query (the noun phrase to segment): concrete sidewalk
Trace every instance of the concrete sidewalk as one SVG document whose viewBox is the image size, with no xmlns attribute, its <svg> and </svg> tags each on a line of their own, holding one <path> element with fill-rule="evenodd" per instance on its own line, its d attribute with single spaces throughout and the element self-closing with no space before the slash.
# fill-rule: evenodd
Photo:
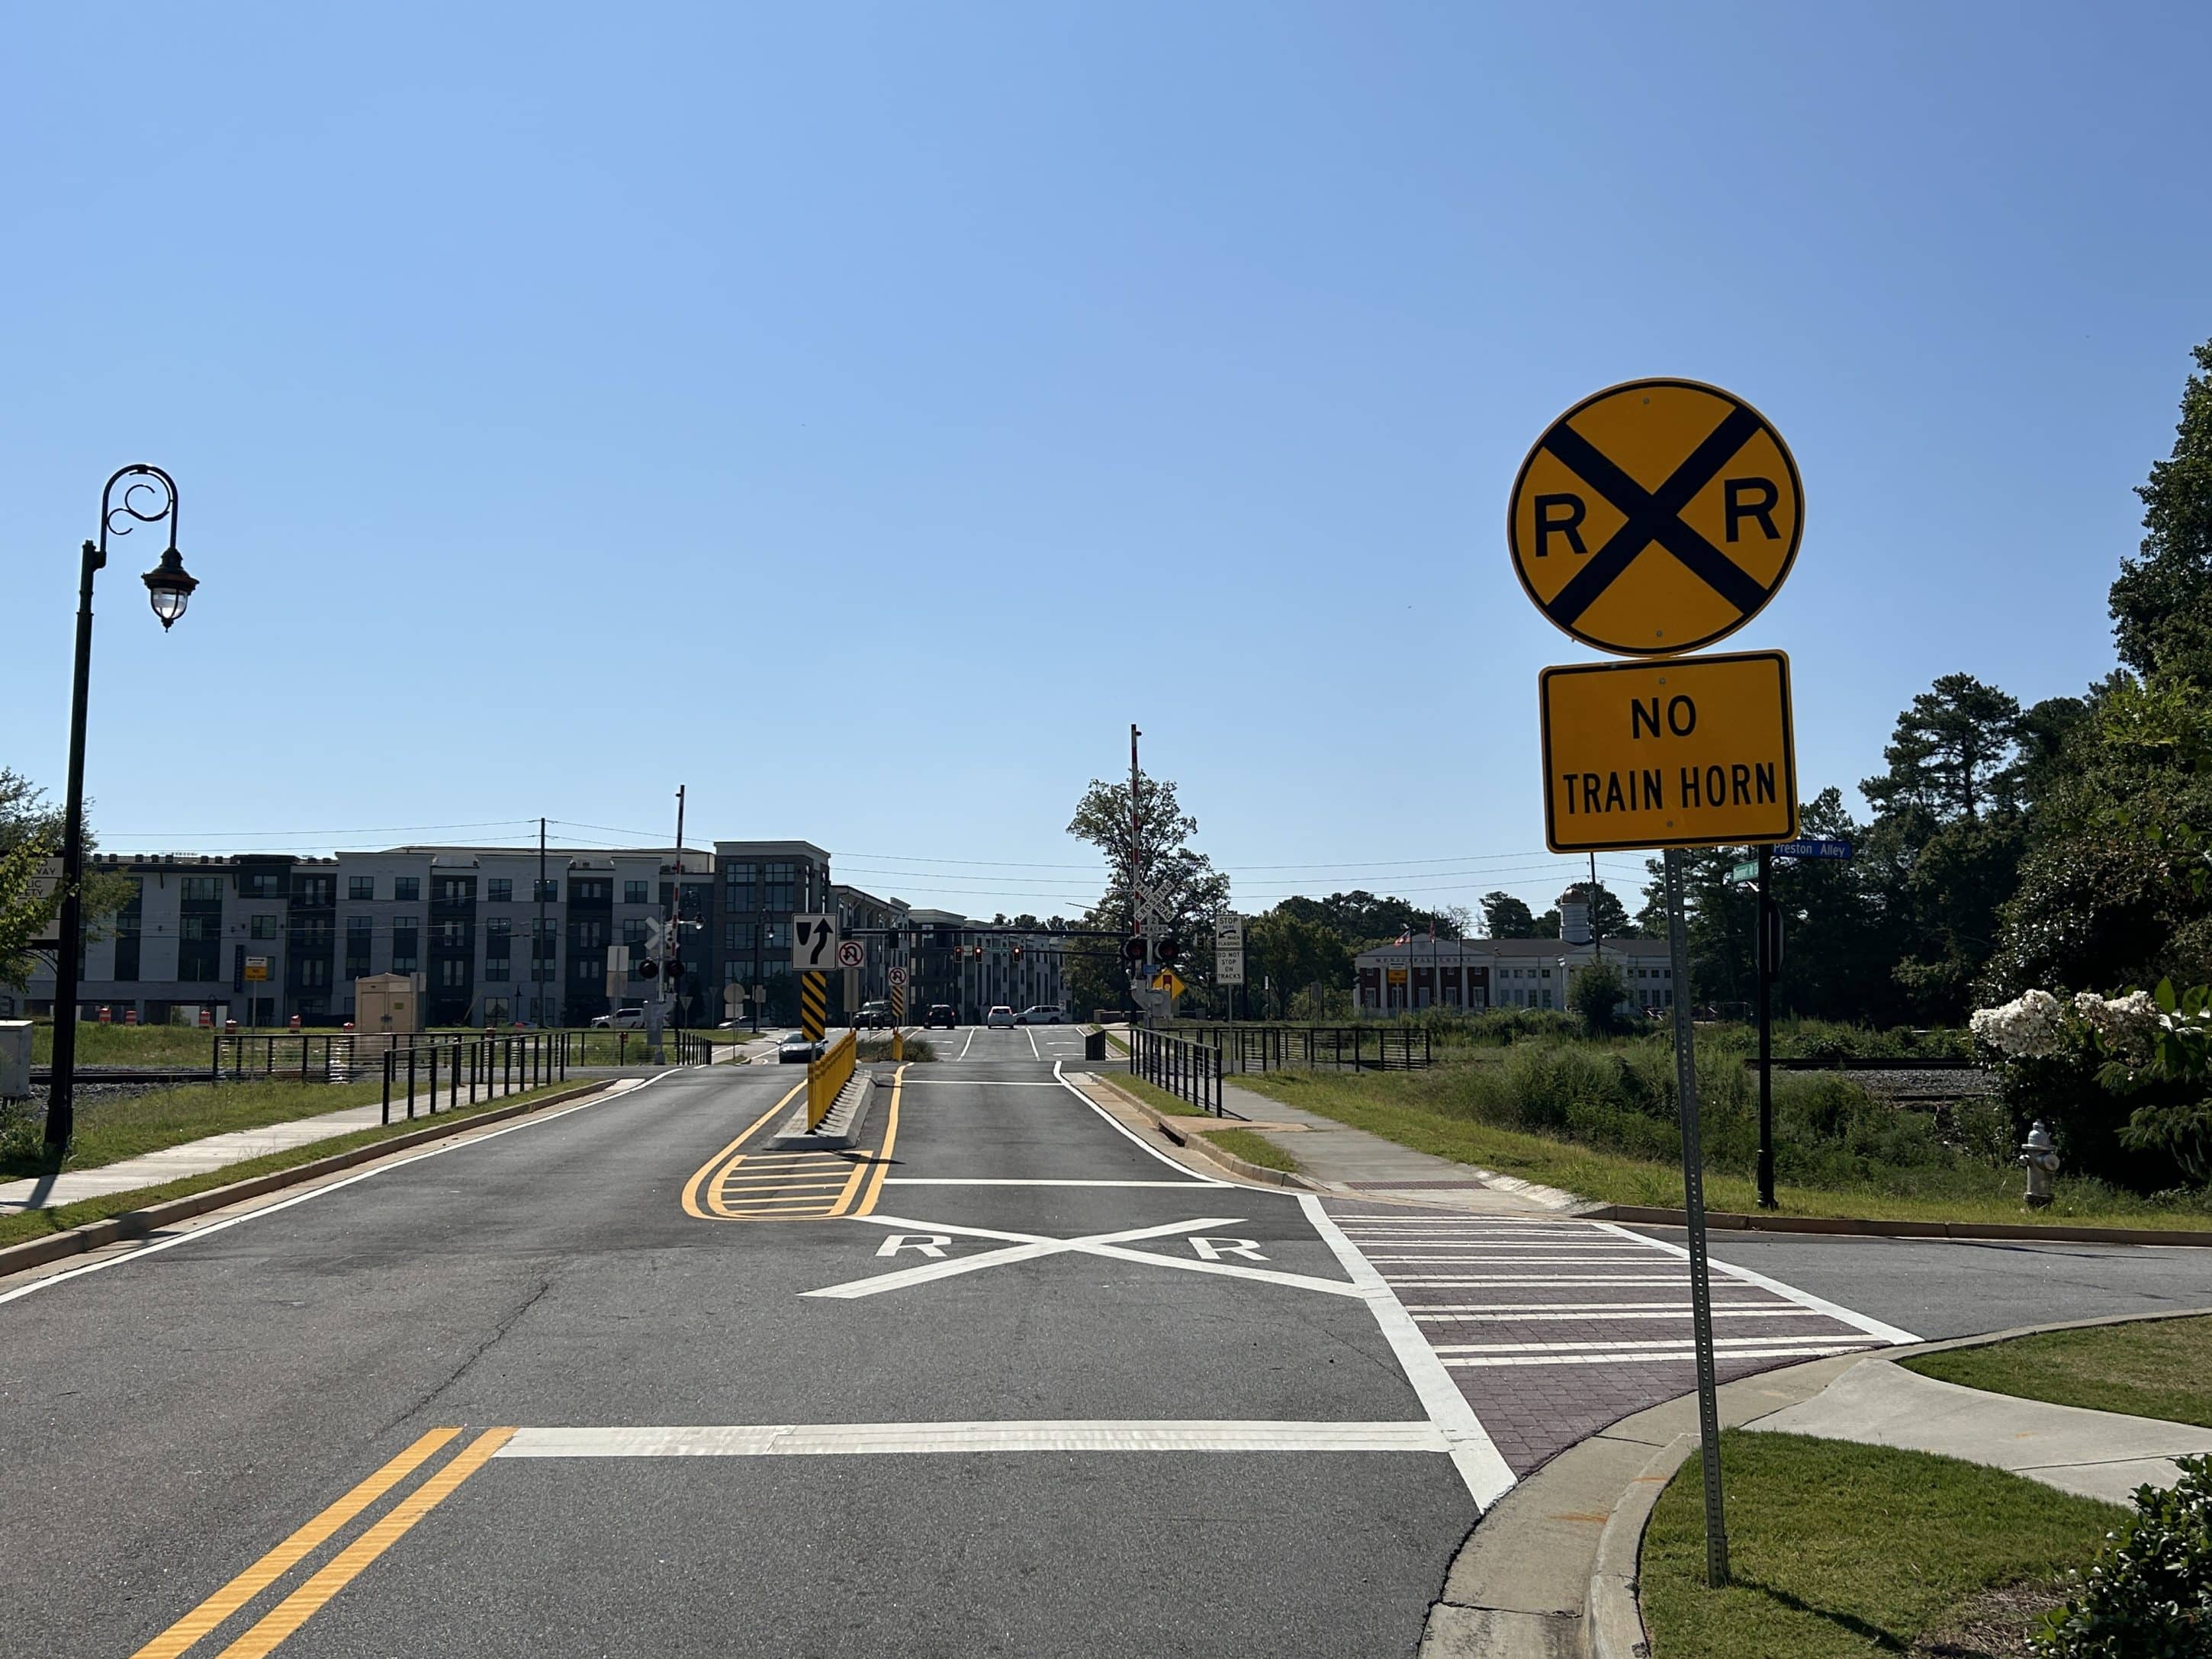
<svg viewBox="0 0 2212 1659">
<path fill-rule="evenodd" d="M 2212 1453 L 2212 1429 L 2066 1406 L 1976 1389 L 1925 1376 L 1884 1358 L 1867 1358 L 1850 1367 L 1818 1395 L 1745 1425 L 1751 1431 L 1787 1432 L 1939 1454 L 2016 1474 L 2066 1491 L 2125 1506 L 2138 1486 L 2171 1486 L 2179 1476 L 2172 1460 L 2182 1455 Z"/>
<path fill-rule="evenodd" d="M 381 1097 L 366 1103 L 246 1130 L 223 1133 L 92 1168 L 0 1182 L 0 1215 L 61 1206 L 88 1199 L 155 1186 L 245 1163 L 292 1148 L 380 1126 L 385 1115 Z M 442 1112 L 452 1097 L 441 1081 L 434 1103 L 426 1080 L 415 1093 L 416 1120 L 428 1121 L 434 1103 Z M 526 1091 L 527 1085 L 505 1088 L 495 1084 L 477 1087 L 476 1104 Z M 571 1080 L 623 1075 L 619 1070 L 598 1067 L 571 1067 Z M 399 1123 L 408 1117 L 408 1100 L 404 1088 L 392 1099 L 391 1121 Z M 775 1038 L 768 1036 L 741 1047 L 741 1056 L 773 1052 Z"/>
<path fill-rule="evenodd" d="M 1576 1195 L 1413 1150 L 1316 1113 L 1258 1094 L 1224 1080 L 1222 1091 L 1224 1108 L 1258 1124 L 1294 1126 L 1285 1129 L 1265 1128 L 1255 1131 L 1298 1160 L 1301 1173 L 1319 1190 L 1349 1197 L 1395 1199 L 1443 1205 L 1480 1212 L 1517 1214 L 1564 1212 L 1583 1203 Z"/>
</svg>

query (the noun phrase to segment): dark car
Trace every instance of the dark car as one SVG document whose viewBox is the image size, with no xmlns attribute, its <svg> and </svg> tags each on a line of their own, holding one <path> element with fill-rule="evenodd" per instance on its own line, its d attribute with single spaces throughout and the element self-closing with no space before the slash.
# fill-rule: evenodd
<svg viewBox="0 0 2212 1659">
<path fill-rule="evenodd" d="M 793 1033 L 778 1044 L 777 1057 L 779 1063 L 806 1063 L 823 1057 L 827 1044 L 823 1040 L 809 1040 L 801 1034 Z"/>
<path fill-rule="evenodd" d="M 956 1011 L 951 1005 L 934 1004 L 930 1006 L 921 1023 L 924 1030 L 939 1026 L 948 1030 L 956 1029 L 957 1022 Z"/>
</svg>

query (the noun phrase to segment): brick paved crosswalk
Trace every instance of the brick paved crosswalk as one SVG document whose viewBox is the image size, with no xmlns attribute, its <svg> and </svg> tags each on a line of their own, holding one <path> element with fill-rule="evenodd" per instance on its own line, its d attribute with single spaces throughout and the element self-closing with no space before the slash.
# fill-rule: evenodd
<svg viewBox="0 0 2212 1659">
<path fill-rule="evenodd" d="M 1331 1201 L 1328 1212 L 1406 1306 L 1516 1474 L 1524 1475 L 1560 1449 L 1631 1413 L 1695 1387 L 1686 1253 L 1680 1246 L 1606 1223 L 1447 1213 Z M 1723 1382 L 1780 1364 L 1915 1340 L 1912 1334 L 1716 1259 L 1712 1277 L 1717 1369 Z"/>
</svg>

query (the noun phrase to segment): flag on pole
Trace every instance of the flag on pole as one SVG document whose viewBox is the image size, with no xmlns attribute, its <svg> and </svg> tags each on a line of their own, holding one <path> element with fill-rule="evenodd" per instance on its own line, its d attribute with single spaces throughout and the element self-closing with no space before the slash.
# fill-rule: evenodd
<svg viewBox="0 0 2212 1659">
<path fill-rule="evenodd" d="M 1395 945 L 1406 945 L 1410 944 L 1410 927 L 1401 933 L 1393 942 Z"/>
</svg>

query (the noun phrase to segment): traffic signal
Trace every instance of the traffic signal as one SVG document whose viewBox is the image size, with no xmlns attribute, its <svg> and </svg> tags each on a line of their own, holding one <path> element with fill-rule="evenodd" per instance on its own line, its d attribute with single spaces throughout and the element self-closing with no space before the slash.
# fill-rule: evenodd
<svg viewBox="0 0 2212 1659">
<path fill-rule="evenodd" d="M 684 972 L 684 963 L 679 954 L 669 957 L 665 965 L 665 973 L 672 982 L 681 978 Z"/>
<path fill-rule="evenodd" d="M 1172 966 L 1179 958 L 1182 944 L 1177 936 L 1170 933 L 1160 936 L 1156 947 L 1156 959 L 1163 966 Z"/>
<path fill-rule="evenodd" d="M 977 940 L 973 945 L 973 956 L 979 960 L 984 956 L 984 945 L 981 940 Z"/>
<path fill-rule="evenodd" d="M 1148 950 L 1146 939 L 1140 936 L 1133 936 L 1125 941 L 1122 950 L 1124 958 L 1133 963 L 1141 963 L 1146 959 Z"/>
<path fill-rule="evenodd" d="M 649 958 L 639 961 L 635 967 L 635 971 L 638 976 L 643 979 L 651 980 L 658 976 L 660 971 L 658 964 Z"/>
<path fill-rule="evenodd" d="M 1018 962 L 1021 959 L 1023 952 L 1021 945 L 1016 942 L 1012 948 L 1012 957 L 1013 960 Z"/>
</svg>

